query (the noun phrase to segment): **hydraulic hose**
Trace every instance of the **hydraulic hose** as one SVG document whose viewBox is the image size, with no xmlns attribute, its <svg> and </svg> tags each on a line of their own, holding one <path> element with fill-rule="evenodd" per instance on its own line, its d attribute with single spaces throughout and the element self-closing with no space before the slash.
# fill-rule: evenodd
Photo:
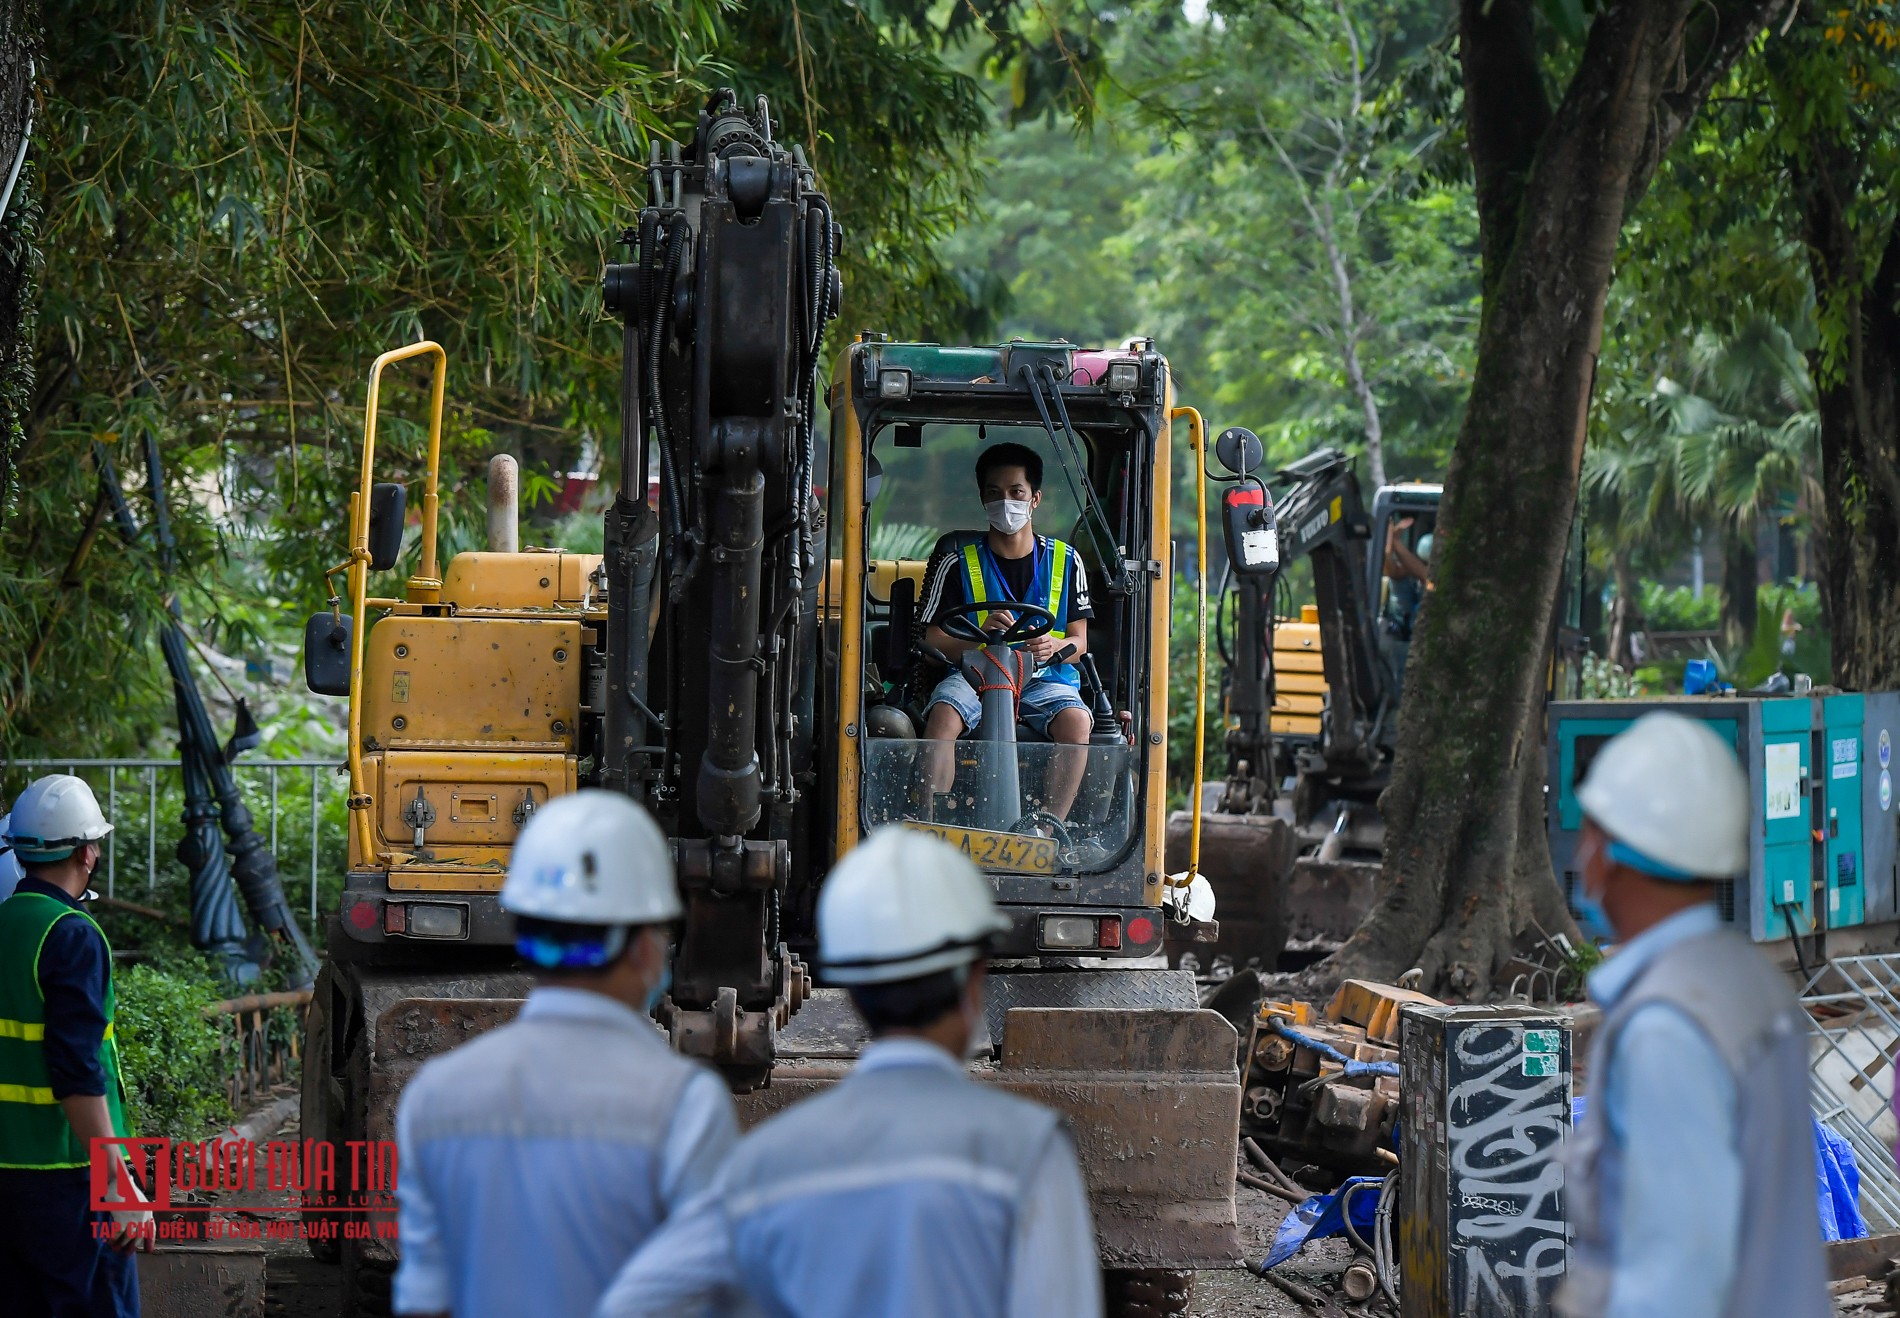
<svg viewBox="0 0 1900 1318">
<path fill-rule="evenodd" d="M 647 341 L 647 374 L 656 440 L 660 455 L 663 488 L 662 511 L 665 519 L 670 554 L 677 555 L 682 528 L 683 499 L 667 419 L 666 401 L 661 386 L 660 363 L 667 324 L 686 235 L 686 225 L 681 219 L 669 226 L 664 265 L 658 279 Z M 669 571 L 671 590 L 676 601 L 684 585 L 684 573 Z"/>
</svg>

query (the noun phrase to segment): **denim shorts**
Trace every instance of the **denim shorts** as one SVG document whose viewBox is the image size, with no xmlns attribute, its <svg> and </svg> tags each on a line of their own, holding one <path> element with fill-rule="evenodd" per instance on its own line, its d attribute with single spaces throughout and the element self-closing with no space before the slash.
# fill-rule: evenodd
<svg viewBox="0 0 1900 1318">
<path fill-rule="evenodd" d="M 1049 737 L 1049 724 L 1056 715 L 1067 709 L 1088 709 L 1077 688 L 1062 682 L 1046 678 L 1035 678 L 1026 685 L 1019 700 L 1018 718 L 1039 736 Z M 967 730 L 975 730 L 981 722 L 981 699 L 961 670 L 943 678 L 933 690 L 925 713 L 939 704 L 947 704 L 959 715 Z"/>
</svg>

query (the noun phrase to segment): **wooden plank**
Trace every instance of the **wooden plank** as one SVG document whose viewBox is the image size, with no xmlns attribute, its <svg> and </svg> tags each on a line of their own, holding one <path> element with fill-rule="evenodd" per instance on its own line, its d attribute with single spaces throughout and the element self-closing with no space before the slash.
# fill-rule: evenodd
<svg viewBox="0 0 1900 1318">
<path fill-rule="evenodd" d="M 1278 714 L 1284 713 L 1318 715 L 1324 710 L 1324 697 L 1320 695 L 1310 695 L 1281 693 L 1276 699 L 1272 712 Z"/>
<path fill-rule="evenodd" d="M 1274 713 L 1269 720 L 1272 733 L 1283 735 L 1318 736 L 1320 732 L 1320 719 L 1312 716 Z"/>
<path fill-rule="evenodd" d="M 1270 663 L 1275 672 L 1323 673 L 1323 656 L 1318 650 L 1311 650 L 1277 649 L 1273 652 Z"/>
</svg>

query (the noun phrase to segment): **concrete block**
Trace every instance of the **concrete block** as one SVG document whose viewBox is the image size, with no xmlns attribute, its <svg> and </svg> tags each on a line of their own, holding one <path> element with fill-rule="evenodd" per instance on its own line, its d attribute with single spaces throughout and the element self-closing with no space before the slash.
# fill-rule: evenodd
<svg viewBox="0 0 1900 1318">
<path fill-rule="evenodd" d="M 136 1258 L 143 1318 L 264 1318 L 266 1278 L 265 1253 L 259 1242 L 217 1242 L 168 1244 Z"/>
</svg>

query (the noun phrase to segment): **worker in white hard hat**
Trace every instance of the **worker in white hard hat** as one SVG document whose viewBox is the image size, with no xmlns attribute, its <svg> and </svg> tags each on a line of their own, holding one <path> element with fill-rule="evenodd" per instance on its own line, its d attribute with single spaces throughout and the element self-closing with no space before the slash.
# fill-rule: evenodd
<svg viewBox="0 0 1900 1318">
<path fill-rule="evenodd" d="M 516 844 L 499 901 L 517 919 L 517 948 L 537 980 L 517 1019 L 425 1063 L 405 1090 L 398 1110 L 400 1263 L 393 1288 L 396 1312 L 453 1314 L 457 1318 L 578 1318 L 589 1313 L 616 1271 L 650 1234 L 707 1185 L 738 1136 L 732 1101 L 717 1073 L 674 1052 L 651 1018 L 670 982 L 670 928 L 682 914 L 668 842 L 650 815 L 622 794 L 587 789 L 557 798 L 531 815 Z"/>
<path fill-rule="evenodd" d="M 1620 945 L 1589 977 L 1589 994 L 1604 1012 L 1591 1052 L 1587 1111 L 1570 1151 L 1565 1195 L 1572 1240 L 1559 1310 L 1572 1318 L 1824 1318 L 1830 1310 L 1817 1207 L 1814 1139 L 1808 1101 L 1807 1033 L 1787 978 L 1724 921 L 1715 903 L 1718 882 L 1745 874 L 1749 864 L 1749 790 L 1732 747 L 1703 721 L 1659 711 L 1643 717 L 1601 747 L 1576 795 L 1585 817 L 1578 849 L 1583 909 L 1597 908 Z"/>
<path fill-rule="evenodd" d="M 9 1312 L 120 1318 L 140 1312 L 132 1249 L 150 1246 L 152 1217 L 117 1145 L 96 1143 L 130 1136 L 115 1028 L 115 994 L 110 943 L 83 906 L 111 828 L 86 782 L 73 775 L 57 774 L 35 780 L 16 799 L 2 841 L 23 868 L 13 894 L 0 904 L 0 1293 Z M 90 1188 L 94 1158 L 101 1161 L 103 1195 L 129 1207 L 95 1211 Z"/>
<path fill-rule="evenodd" d="M 970 1078 L 963 1062 L 980 1029 L 986 958 L 992 940 L 1008 928 L 981 873 L 956 849 L 924 833 L 890 826 L 874 833 L 835 868 L 818 898 L 819 970 L 828 984 L 845 987 L 872 1037 L 853 1070 L 834 1087 L 788 1108 L 743 1138 L 712 1191 L 638 1253 L 596 1310 L 604 1318 L 691 1313 L 704 1303 L 750 1305 L 767 1313 L 888 1318 L 1081 1318 L 1101 1314 L 1101 1278 L 1084 1184 L 1070 1137 L 1055 1112 Z"/>
</svg>

